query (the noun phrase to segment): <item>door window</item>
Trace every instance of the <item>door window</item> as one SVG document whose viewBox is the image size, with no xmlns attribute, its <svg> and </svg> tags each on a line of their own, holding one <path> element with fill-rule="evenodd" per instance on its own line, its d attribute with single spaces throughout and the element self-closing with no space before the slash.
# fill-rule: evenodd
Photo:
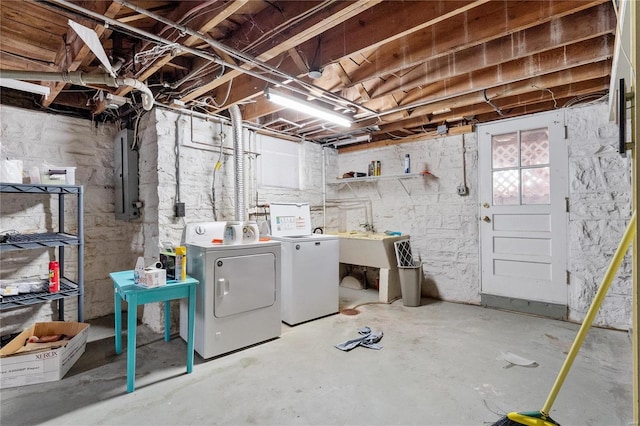
<svg viewBox="0 0 640 426">
<path fill-rule="evenodd" d="M 547 128 L 520 131 L 491 136 L 492 180 L 493 205 L 511 205 L 550 204 L 549 133 Z"/>
</svg>

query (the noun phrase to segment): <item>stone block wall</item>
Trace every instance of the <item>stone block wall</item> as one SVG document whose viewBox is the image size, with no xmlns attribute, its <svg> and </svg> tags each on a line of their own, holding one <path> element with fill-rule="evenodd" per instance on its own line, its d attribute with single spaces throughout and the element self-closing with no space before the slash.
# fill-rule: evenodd
<svg viewBox="0 0 640 426">
<path fill-rule="evenodd" d="M 618 135 L 617 124 L 608 121 L 608 108 L 605 102 L 566 110 L 565 122 L 567 127 L 569 154 L 569 271 L 570 275 L 569 298 L 569 319 L 580 322 L 584 317 L 602 280 L 631 215 L 631 190 L 630 159 L 621 157 L 617 151 Z M 615 328 L 626 329 L 631 326 L 632 297 L 631 254 L 630 249 L 612 284 L 594 323 Z"/>
<path fill-rule="evenodd" d="M 179 243 L 185 222 L 234 219 L 234 181 L 233 158 L 228 149 L 202 149 L 176 144 L 179 125 L 184 139 L 209 139 L 209 143 L 232 147 L 231 127 L 225 123 L 217 123 L 160 109 L 142 115 L 138 125 L 139 144 L 140 198 L 144 205 L 140 219 L 131 222 L 114 220 L 113 141 L 117 127 L 66 117 L 0 106 L 2 158 L 23 159 L 25 168 L 47 162 L 59 166 L 77 166 L 76 182 L 85 186 L 85 318 L 89 319 L 113 313 L 113 291 L 108 272 L 132 268 L 137 256 L 144 255 L 148 262 L 157 258 L 161 243 Z M 312 227 L 325 227 L 325 232 L 363 229 L 363 223 L 371 224 L 378 232 L 397 231 L 411 235 L 413 253 L 421 257 L 425 277 L 422 294 L 443 300 L 479 304 L 480 282 L 477 182 L 477 139 L 475 133 L 439 138 L 344 154 L 309 142 L 300 142 L 301 190 L 259 188 L 256 179 L 256 135 L 246 132 L 246 202 L 251 219 L 265 219 L 254 205 L 272 202 L 308 201 L 312 208 Z M 570 320 L 582 320 L 630 215 L 631 192 L 628 160 L 620 158 L 616 150 L 617 127 L 608 121 L 606 104 L 597 104 L 566 110 L 570 169 L 569 258 L 569 298 Z M 1 230 L 19 229 L 33 230 L 54 226 L 57 205 L 46 197 L 3 194 L 0 204 Z M 599 325 L 623 329 L 630 327 L 631 297 L 631 267 L 628 255 L 595 322 Z M 46 276 L 47 263 L 54 253 L 46 251 L 40 253 L 27 251 L 3 253 L 0 278 Z M 2 312 L 2 335 L 18 331 L 36 321 L 56 319 L 55 305 L 45 304 L 33 307 Z M 402 175 L 405 153 L 411 156 L 411 173 L 428 171 L 432 174 L 412 176 L 406 179 L 391 177 L 372 182 L 341 183 L 335 178 L 349 171 L 366 172 L 370 160 L 380 160 L 384 177 Z M 162 330 L 162 309 L 158 306 L 144 307 L 143 321 L 155 329 Z M 176 177 L 181 181 L 180 201 L 186 204 L 186 217 L 175 217 Z M 67 320 L 75 320 L 77 307 L 70 301 L 65 306 Z M 460 196 L 456 188 L 465 183 L 469 194 Z M 217 160 L 223 164 L 214 174 Z M 215 206 L 212 197 L 212 185 L 215 189 Z M 66 218 L 75 217 L 71 209 Z"/>
<path fill-rule="evenodd" d="M 336 231 L 364 231 L 363 223 L 371 222 L 376 232 L 397 231 L 410 235 L 413 255 L 421 258 L 425 279 L 422 290 L 423 295 L 449 301 L 479 304 L 479 239 L 477 219 L 477 145 L 476 134 L 449 136 L 374 149 L 340 154 L 328 179 L 331 197 L 347 205 L 352 204 L 354 198 L 361 200 L 362 209 L 353 208 L 350 215 L 338 214 L 330 220 Z M 382 178 L 374 181 L 352 182 L 346 185 L 332 179 L 350 171 L 367 172 L 367 166 L 372 160 L 381 162 Z M 410 155 L 412 177 L 403 179 L 405 153 Z M 458 195 L 457 187 L 464 184 L 468 189 L 467 195 Z M 337 210 L 329 207 L 328 215 Z M 431 174 L 420 175 L 424 170 Z"/>
<path fill-rule="evenodd" d="M 404 180 L 406 192 L 397 179 L 386 179 L 375 182 L 355 182 L 348 185 L 330 185 L 331 195 L 345 203 L 353 203 L 353 197 L 358 198 L 361 208 L 352 210 L 350 215 L 335 213 L 328 219 L 336 230 L 363 230 L 360 224 L 371 220 L 377 232 L 389 230 L 411 234 L 413 253 L 421 255 L 424 271 L 423 294 L 449 301 L 479 304 L 480 280 L 477 181 L 477 134 L 465 134 L 374 149 L 340 154 L 330 179 L 349 171 L 367 172 L 367 164 L 372 160 L 381 160 L 383 175 L 401 175 L 404 153 L 410 153 L 413 171 L 429 170 L 433 176 Z M 621 158 L 617 151 L 617 124 L 609 122 L 606 102 L 565 109 L 569 155 L 568 267 L 570 278 L 568 289 L 569 320 L 582 322 L 631 215 L 631 184 L 629 160 Z M 596 325 L 622 329 L 631 327 L 631 256 L 629 250 L 595 321 Z M 469 194 L 461 197 L 455 191 L 463 179 L 462 144 L 464 140 L 464 157 Z"/>
<path fill-rule="evenodd" d="M 180 243 L 185 223 L 218 220 L 222 221 L 235 220 L 235 178 L 232 128 L 227 122 L 212 124 L 203 118 L 186 116 L 172 111 L 156 109 L 141 120 L 142 138 L 140 149 L 140 196 L 144 204 L 143 213 L 145 258 L 150 262 L 158 256 L 160 244 L 176 245 Z M 301 142 L 301 168 L 301 190 L 268 188 L 260 188 L 256 181 L 256 135 L 245 130 L 244 135 L 244 169 L 245 205 L 247 209 L 247 218 L 253 220 L 265 220 L 261 208 L 256 209 L 256 202 L 261 205 L 272 202 L 309 202 L 312 207 L 312 226 L 322 226 L 322 149 L 316 144 Z M 161 331 L 163 326 L 163 310 L 160 304 L 151 304 L 144 307 L 143 321 L 156 331 Z M 177 200 L 176 176 L 180 182 L 180 201 L 185 203 L 186 217 L 174 217 L 174 206 Z M 178 309 L 172 309 L 172 323 L 177 324 Z M 215 204 L 212 195 L 212 187 L 215 187 Z M 216 164 L 219 160 L 222 164 L 217 171 Z M 200 143 L 200 147 L 194 147 L 194 142 Z M 221 142 L 224 149 L 218 149 Z"/>
<path fill-rule="evenodd" d="M 113 285 L 108 274 L 113 271 L 132 268 L 133 261 L 142 248 L 140 224 L 115 220 L 113 166 L 114 158 L 113 141 L 117 131 L 115 126 L 58 115 L 25 110 L 1 105 L 0 110 L 2 158 L 22 160 L 25 170 L 45 164 L 76 167 L 76 184 L 84 185 L 85 261 L 85 320 L 113 313 Z M 57 196 L 17 194 L 0 194 L 0 231 L 4 233 L 11 230 L 26 232 L 52 232 L 57 230 Z M 47 278 L 49 260 L 54 260 L 58 252 L 52 249 L 3 252 L 0 267 L 0 279 L 31 278 Z M 2 335 L 18 332 L 37 321 L 58 320 L 57 303 L 43 303 L 31 307 L 8 310 L 0 313 Z M 77 230 L 75 196 L 65 196 L 65 229 L 72 233 Z M 70 248 L 66 253 L 66 275 L 75 280 L 77 270 L 75 248 Z M 77 320 L 77 304 L 75 299 L 67 299 L 65 306 L 65 320 Z"/>
<path fill-rule="evenodd" d="M 145 133 L 140 155 L 145 164 L 140 170 L 141 174 L 157 175 L 154 181 L 145 188 L 141 180 L 141 196 L 145 200 L 150 197 L 145 203 L 144 221 L 147 222 L 147 202 L 158 215 L 149 218 L 149 222 L 158 222 L 157 241 L 150 241 L 149 254 L 157 253 L 157 246 L 164 241 L 176 243 L 180 241 L 183 227 L 188 222 L 219 220 L 235 220 L 235 173 L 234 168 L 232 130 L 228 123 L 223 123 L 207 134 L 207 121 L 197 117 L 192 118 L 170 111 L 157 109 L 155 118 L 149 118 L 149 129 L 155 128 L 155 132 Z M 309 202 L 313 209 L 312 226 L 322 226 L 323 177 L 323 152 L 319 145 L 307 142 L 300 142 L 301 181 L 301 190 L 259 187 L 256 178 L 256 136 L 245 130 L 245 143 L 244 170 L 245 204 L 249 219 L 263 219 L 261 208 L 256 209 L 256 203 L 261 205 L 272 202 Z M 181 199 L 186 205 L 186 217 L 175 218 L 173 207 L 176 201 L 176 177 L 179 172 Z M 192 138 L 190 130 L 193 125 L 199 133 L 198 140 L 209 138 L 214 149 L 206 149 L 188 146 Z M 184 121 L 182 138 L 188 144 L 180 146 L 177 162 L 176 138 L 179 119 Z M 223 132 L 222 142 L 224 147 L 221 154 L 219 148 L 220 138 L 213 139 L 216 132 Z M 212 199 L 212 186 L 215 186 L 215 205 Z M 217 161 L 221 162 L 220 168 L 215 170 Z"/>
</svg>

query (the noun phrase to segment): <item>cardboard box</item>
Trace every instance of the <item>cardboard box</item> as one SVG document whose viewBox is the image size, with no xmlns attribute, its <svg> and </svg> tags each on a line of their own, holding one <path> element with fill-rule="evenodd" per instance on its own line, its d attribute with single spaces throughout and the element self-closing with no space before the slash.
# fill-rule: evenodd
<svg viewBox="0 0 640 426">
<path fill-rule="evenodd" d="M 144 267 L 144 257 L 138 257 L 134 271 L 134 283 L 137 285 L 148 288 L 157 287 L 166 285 L 166 271 L 162 269 L 162 265 L 158 262 L 152 266 L 148 267 Z"/>
<path fill-rule="evenodd" d="M 83 323 L 58 321 L 52 322 L 37 323 L 22 332 L 0 350 L 0 389 L 60 380 L 70 369 L 85 351 L 90 324 Z M 24 346 L 31 336 L 43 337 L 52 335 L 66 335 L 65 340 L 43 344 Z"/>
<path fill-rule="evenodd" d="M 142 273 L 139 280 L 138 285 L 148 288 L 152 288 L 166 285 L 166 271 L 163 269 L 149 268 L 145 268 Z"/>
</svg>

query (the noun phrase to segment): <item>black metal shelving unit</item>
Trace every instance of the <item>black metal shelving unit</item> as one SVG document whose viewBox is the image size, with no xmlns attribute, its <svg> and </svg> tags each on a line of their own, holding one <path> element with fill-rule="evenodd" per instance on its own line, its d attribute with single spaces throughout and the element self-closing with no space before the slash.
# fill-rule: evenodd
<svg viewBox="0 0 640 426">
<path fill-rule="evenodd" d="M 82 322 L 84 317 L 84 212 L 83 187 L 74 185 L 24 184 L 0 183 L 0 193 L 13 193 L 46 194 L 58 196 L 58 228 L 57 232 L 8 235 L 6 241 L 0 242 L 0 254 L 8 251 L 44 248 L 57 248 L 60 267 L 60 291 L 56 293 L 42 292 L 20 294 L 12 296 L 4 296 L 0 302 L 0 311 L 11 309 L 52 301 L 58 301 L 58 314 L 59 320 L 64 321 L 64 300 L 70 297 L 77 297 L 78 303 L 78 321 Z M 77 235 L 66 233 L 64 229 L 65 219 L 64 205 L 66 196 L 75 197 L 77 204 Z M 64 275 L 65 253 L 65 248 L 71 246 L 77 246 L 77 283 L 69 279 Z"/>
</svg>

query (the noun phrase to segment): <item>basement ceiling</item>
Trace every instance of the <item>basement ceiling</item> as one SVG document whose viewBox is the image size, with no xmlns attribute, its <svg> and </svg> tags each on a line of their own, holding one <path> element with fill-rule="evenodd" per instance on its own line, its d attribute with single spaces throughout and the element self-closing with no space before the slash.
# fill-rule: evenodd
<svg viewBox="0 0 640 426">
<path fill-rule="evenodd" d="M 3 78 L 10 69 L 57 73 L 81 71 L 85 75 L 106 74 L 105 68 L 69 24 L 69 19 L 94 30 L 118 78 L 133 78 L 148 85 L 157 105 L 228 117 L 228 107 L 238 105 L 246 122 L 256 129 L 326 144 L 362 140 L 364 146 L 410 141 L 430 135 L 468 131 L 474 124 L 564 107 L 600 98 L 608 94 L 616 26 L 613 1 L 516 1 L 434 1 L 263 1 L 257 0 L 205 1 L 31 1 L 1 0 L 0 5 L 0 66 Z M 42 81 L 35 78 L 29 82 L 50 86 L 51 94 L 47 97 L 2 88 L 2 103 L 104 120 L 137 116 L 142 110 L 140 92 L 129 87 Z M 269 87 L 336 111 L 354 122 L 348 129 L 270 103 L 263 93 Z M 115 110 L 113 104 L 123 97 L 128 102 Z"/>
</svg>

